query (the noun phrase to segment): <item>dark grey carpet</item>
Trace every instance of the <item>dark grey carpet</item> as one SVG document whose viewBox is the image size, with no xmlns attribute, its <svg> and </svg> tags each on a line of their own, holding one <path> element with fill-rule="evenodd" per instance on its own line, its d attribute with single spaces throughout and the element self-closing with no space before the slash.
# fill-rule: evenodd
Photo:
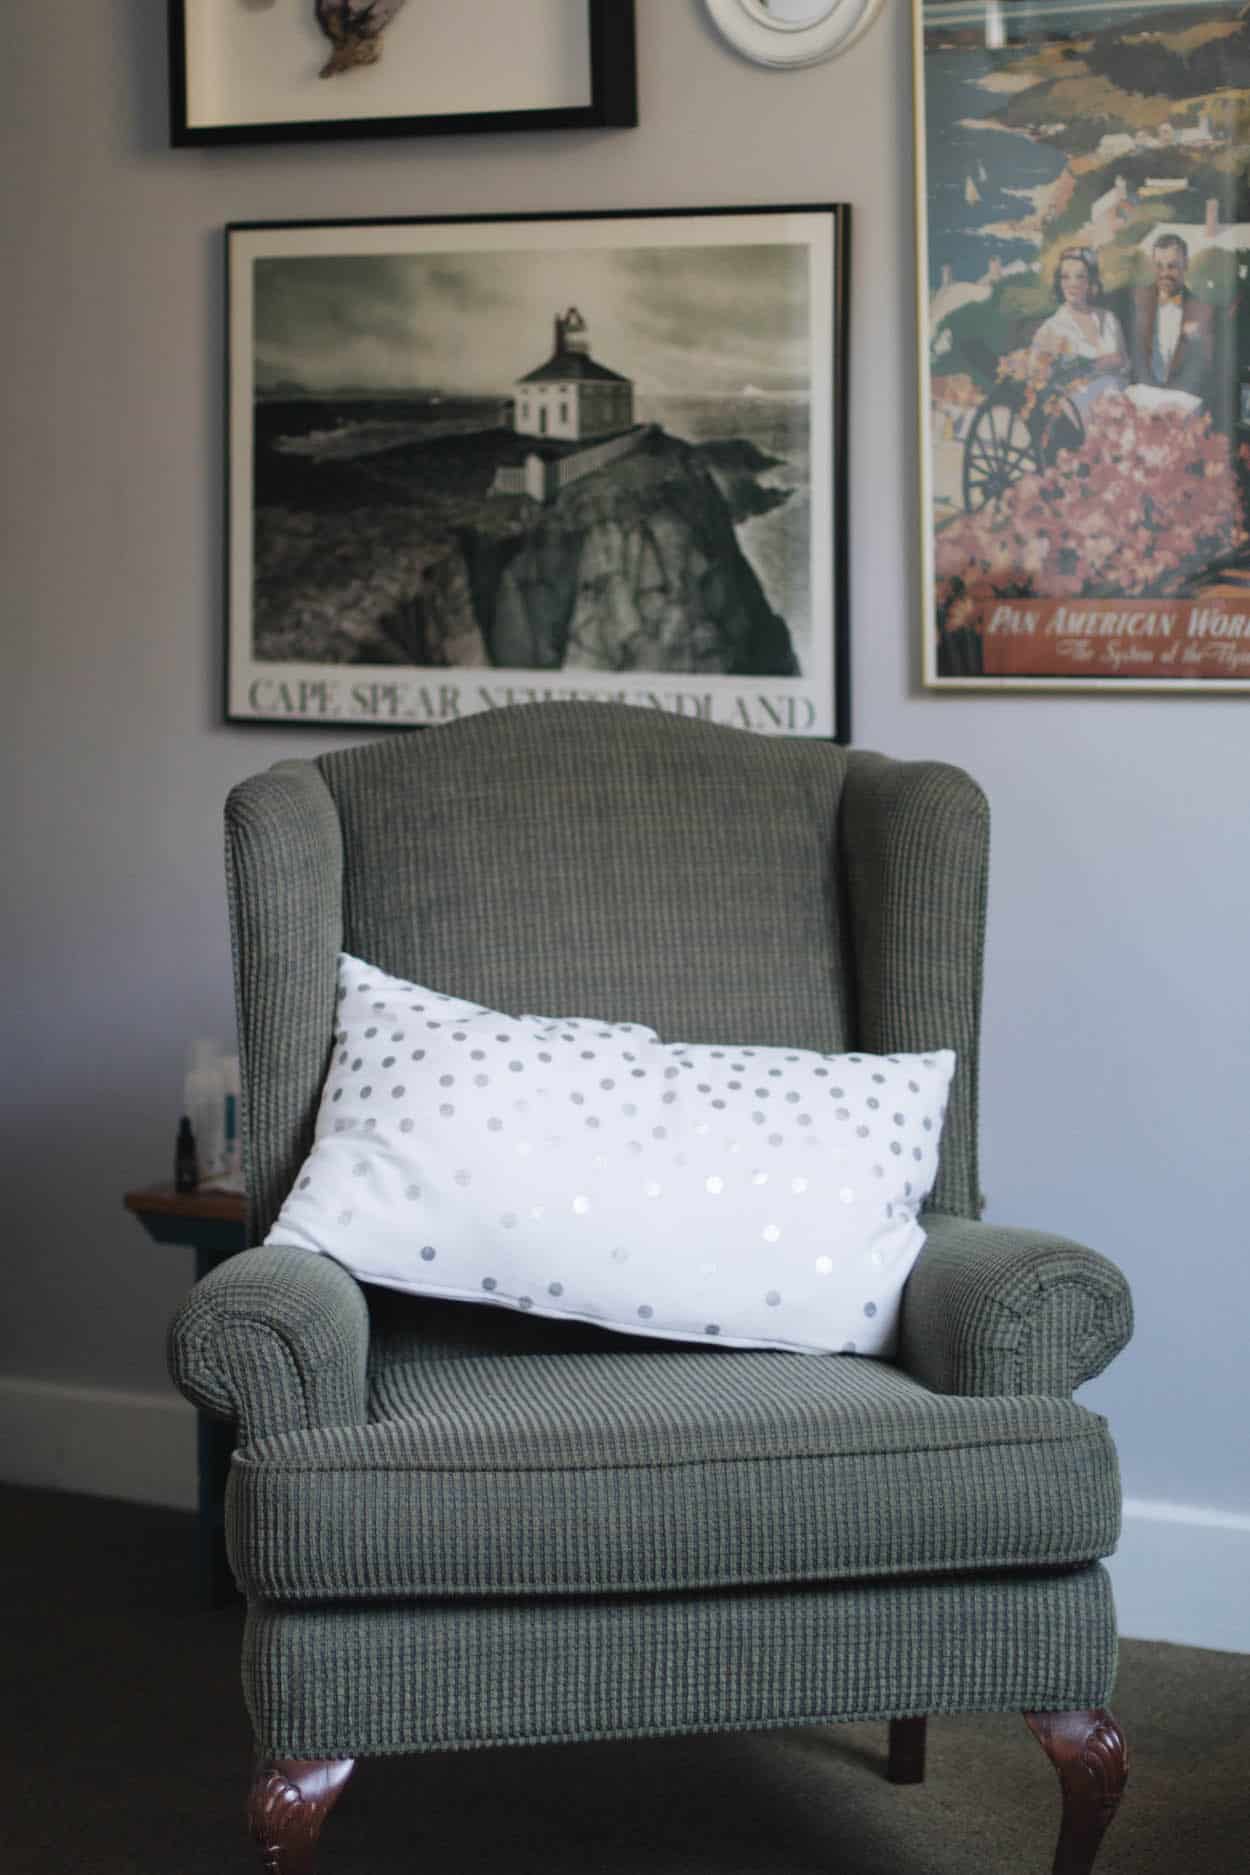
<svg viewBox="0 0 1250 1875">
<path fill-rule="evenodd" d="M 884 1726 L 446 1755 L 363 1764 L 325 1830 L 319 1875 L 665 1875 L 1049 1875 L 1058 1815 L 1058 1782 L 1020 1720 L 997 1717 L 931 1720 L 927 1783 L 899 1789 L 883 1781 Z M 5 1695 L 0 1705 L 0 1871 L 19 1875 L 259 1875 L 241 1823 L 250 1747 L 237 1679 L 239 1615 L 196 1610 L 189 1516 L 114 1502 L 0 1488 L 0 1601 Z M 1250 1868 L 1250 1657 L 1125 1642 L 1115 1704 L 1135 1759 L 1124 1804 L 1099 1857 L 1097 1875 L 1245 1875 Z"/>
</svg>

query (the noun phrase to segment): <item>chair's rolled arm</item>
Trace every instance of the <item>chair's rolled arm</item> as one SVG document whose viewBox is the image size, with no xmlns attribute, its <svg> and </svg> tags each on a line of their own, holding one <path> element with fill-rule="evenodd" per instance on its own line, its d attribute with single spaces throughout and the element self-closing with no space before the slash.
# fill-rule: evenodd
<svg viewBox="0 0 1250 1875">
<path fill-rule="evenodd" d="M 1111 1261 L 1076 1242 L 1035 1230 L 1000 1226 L 941 1213 L 921 1218 L 928 1239 L 903 1291 L 897 1360 L 904 1369 L 936 1392 L 969 1395 L 1070 1395 L 1077 1386 L 1101 1372 L 1130 1339 L 1133 1323 L 1131 1296 L 1126 1279 Z"/>
<path fill-rule="evenodd" d="M 301 1250 L 275 1246 L 251 1249 L 229 1259 L 196 1284 L 173 1318 L 169 1331 L 168 1364 L 173 1381 L 198 1408 L 237 1422 L 239 1444 L 281 1432 L 325 1425 L 362 1423 L 365 1419 L 369 1316 L 364 1294 L 352 1275 L 333 1260 Z"/>
</svg>

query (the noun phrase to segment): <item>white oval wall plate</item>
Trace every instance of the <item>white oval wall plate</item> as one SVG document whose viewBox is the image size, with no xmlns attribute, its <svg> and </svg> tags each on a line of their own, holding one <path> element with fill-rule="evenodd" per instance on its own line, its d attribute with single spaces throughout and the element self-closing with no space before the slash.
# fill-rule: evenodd
<svg viewBox="0 0 1250 1875">
<path fill-rule="evenodd" d="M 776 68 L 795 67 L 820 62 L 844 50 L 869 27 L 883 5 L 883 0 L 706 0 L 707 8 L 722 34 L 734 48 L 754 62 Z"/>
</svg>

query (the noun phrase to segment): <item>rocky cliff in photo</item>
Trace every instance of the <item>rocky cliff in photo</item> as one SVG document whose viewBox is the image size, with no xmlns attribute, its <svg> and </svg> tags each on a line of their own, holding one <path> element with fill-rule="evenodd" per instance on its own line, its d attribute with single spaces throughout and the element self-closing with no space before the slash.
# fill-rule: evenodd
<svg viewBox="0 0 1250 1875">
<path fill-rule="evenodd" d="M 255 653 L 261 659 L 608 672 L 643 671 L 765 676 L 794 675 L 799 667 L 786 623 L 772 611 L 736 537 L 735 522 L 786 500 L 789 493 L 757 479 L 777 463 L 750 444 L 732 440 L 695 446 L 655 429 L 641 436 L 635 451 L 556 492 L 548 502 L 490 492 L 499 466 L 523 462 L 527 440 L 497 429 L 410 442 L 344 459 L 342 449 L 294 450 L 278 440 L 291 412 L 270 404 L 258 409 L 256 458 Z M 311 429 L 326 414 L 304 411 L 302 421 Z"/>
</svg>

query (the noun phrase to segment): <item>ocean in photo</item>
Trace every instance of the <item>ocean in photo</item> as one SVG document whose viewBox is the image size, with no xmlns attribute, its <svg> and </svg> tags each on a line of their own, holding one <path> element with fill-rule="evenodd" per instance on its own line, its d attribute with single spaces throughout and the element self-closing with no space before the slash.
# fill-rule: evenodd
<svg viewBox="0 0 1250 1875">
<path fill-rule="evenodd" d="M 809 670 L 812 639 L 811 592 L 810 408 L 808 399 L 761 396 L 719 398 L 711 396 L 657 397 L 639 393 L 635 402 L 638 421 L 659 423 L 670 434 L 694 443 L 739 438 L 754 444 L 761 452 L 777 459 L 777 466 L 759 474 L 760 485 L 794 490 L 788 499 L 766 513 L 739 521 L 736 530 L 740 548 L 756 575 L 771 608 L 786 622 L 802 672 Z M 832 530 L 832 514 L 824 523 Z"/>
</svg>

